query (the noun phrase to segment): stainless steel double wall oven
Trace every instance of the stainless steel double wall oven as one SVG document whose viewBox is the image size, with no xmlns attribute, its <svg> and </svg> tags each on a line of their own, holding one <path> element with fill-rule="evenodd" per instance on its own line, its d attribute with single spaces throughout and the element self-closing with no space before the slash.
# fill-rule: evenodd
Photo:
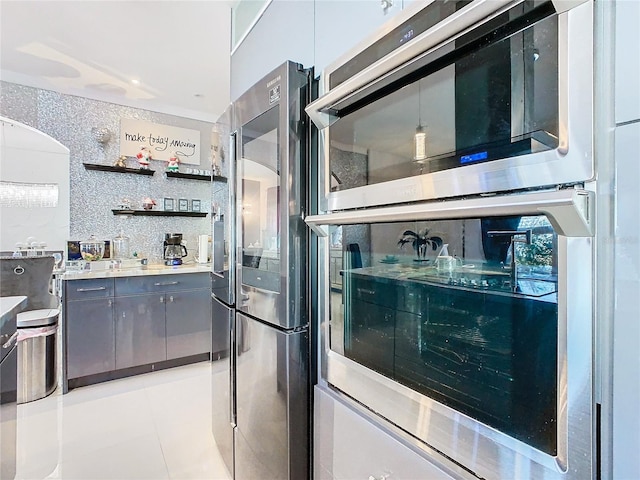
<svg viewBox="0 0 640 480">
<path fill-rule="evenodd" d="M 305 220 L 320 235 L 321 333 L 321 384 L 353 399 L 481 478 L 591 478 L 594 466 L 592 370 L 594 194 L 595 170 L 592 145 L 593 3 L 588 1 L 474 1 L 426 2 L 408 8 L 377 34 L 328 68 L 321 76 L 321 96 L 306 109 L 321 131 L 320 213 Z"/>
</svg>

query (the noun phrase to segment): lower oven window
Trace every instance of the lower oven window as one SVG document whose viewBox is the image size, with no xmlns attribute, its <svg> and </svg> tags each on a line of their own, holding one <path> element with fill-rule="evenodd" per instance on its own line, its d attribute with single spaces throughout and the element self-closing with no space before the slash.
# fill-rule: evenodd
<svg viewBox="0 0 640 480">
<path fill-rule="evenodd" d="M 331 297 L 330 346 L 333 351 L 474 419 L 522 441 L 550 455 L 557 453 L 558 316 L 557 293 L 557 236 L 545 216 L 531 216 L 333 226 L 330 237 L 330 283 Z"/>
</svg>

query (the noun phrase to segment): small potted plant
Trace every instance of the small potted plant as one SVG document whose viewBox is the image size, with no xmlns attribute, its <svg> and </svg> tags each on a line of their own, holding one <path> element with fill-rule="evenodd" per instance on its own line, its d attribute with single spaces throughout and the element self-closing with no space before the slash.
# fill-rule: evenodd
<svg viewBox="0 0 640 480">
<path fill-rule="evenodd" d="M 427 261 L 426 257 L 429 250 L 435 251 L 444 244 L 441 237 L 428 235 L 430 231 L 429 229 L 425 228 L 422 233 L 409 230 L 404 231 L 400 239 L 397 244 L 402 249 L 405 244 L 411 243 L 412 246 L 417 255 L 416 261 Z"/>
</svg>

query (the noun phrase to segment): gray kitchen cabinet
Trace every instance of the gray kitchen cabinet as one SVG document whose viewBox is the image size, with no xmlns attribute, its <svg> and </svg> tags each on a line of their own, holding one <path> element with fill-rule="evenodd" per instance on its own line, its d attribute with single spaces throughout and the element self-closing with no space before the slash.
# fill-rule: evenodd
<svg viewBox="0 0 640 480">
<path fill-rule="evenodd" d="M 165 294 L 166 320 L 166 354 L 168 360 L 209 352 L 211 348 L 211 298 L 209 289 L 196 290 L 170 293 Z"/>
<path fill-rule="evenodd" d="M 94 279 L 67 280 L 63 283 L 66 380 L 70 380 L 68 389 L 110 379 L 191 362 L 192 356 L 200 355 L 199 360 L 211 352 L 211 312 L 210 279 L 207 273 L 158 275 Z M 135 370 L 123 371 L 136 366 Z"/>
<path fill-rule="evenodd" d="M 177 275 L 125 277 L 115 280 L 116 303 L 116 369 L 125 368 L 181 358 L 209 352 L 211 344 L 210 335 L 210 286 L 208 274 L 181 274 Z"/>
<path fill-rule="evenodd" d="M 71 379 L 115 370 L 115 343 L 113 309 L 114 298 L 93 298 L 84 300 L 67 301 L 65 309 L 67 346 L 67 378 Z"/>
<path fill-rule="evenodd" d="M 115 302 L 116 311 L 115 323 L 116 370 L 136 366 L 150 364 L 166 360 L 166 326 L 165 317 L 164 294 L 137 295 L 116 297 Z"/>
</svg>

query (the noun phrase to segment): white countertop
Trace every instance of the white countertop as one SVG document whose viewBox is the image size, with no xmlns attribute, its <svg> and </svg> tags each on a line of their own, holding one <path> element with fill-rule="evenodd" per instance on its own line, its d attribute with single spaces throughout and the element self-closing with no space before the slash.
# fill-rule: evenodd
<svg viewBox="0 0 640 480">
<path fill-rule="evenodd" d="M 136 276 L 166 275 L 177 274 L 202 273 L 207 273 L 211 272 L 211 264 L 190 263 L 177 266 L 166 266 L 162 264 L 152 264 L 140 267 L 116 269 L 109 269 L 98 271 L 67 271 L 59 276 L 63 281 L 72 280 L 125 277 Z"/>
</svg>

